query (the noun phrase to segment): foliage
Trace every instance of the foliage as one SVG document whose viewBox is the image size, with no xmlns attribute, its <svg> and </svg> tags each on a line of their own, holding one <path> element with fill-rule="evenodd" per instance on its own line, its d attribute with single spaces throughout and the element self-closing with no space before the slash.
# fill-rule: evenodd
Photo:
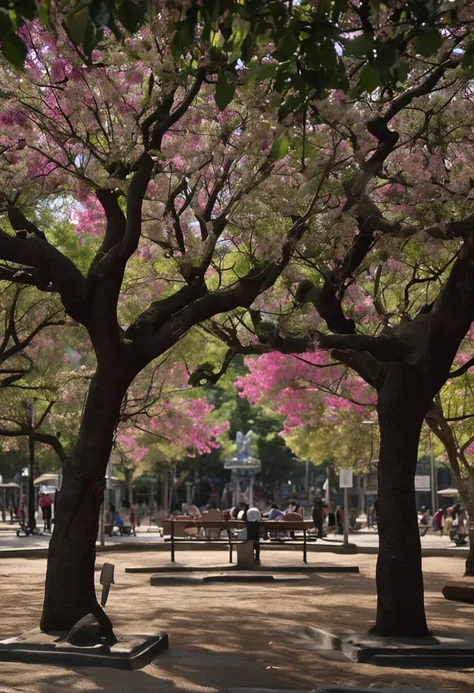
<svg viewBox="0 0 474 693">
<path fill-rule="evenodd" d="M 166 26 L 171 38 L 170 48 L 177 61 L 190 54 L 197 59 L 204 53 L 221 68 L 217 82 L 216 101 L 222 111 L 232 100 L 236 87 L 235 64 L 247 65 L 255 80 L 270 80 L 274 89 L 281 97 L 280 118 L 284 118 L 326 94 L 329 89 L 347 91 L 355 74 L 355 94 L 371 92 L 380 87 L 387 90 L 400 89 L 408 77 L 410 66 L 404 58 L 408 50 L 425 58 L 435 56 L 446 40 L 463 40 L 473 15 L 468 2 L 443 3 L 439 0 L 406 3 L 402 5 L 377 0 L 349 3 L 339 0 L 314 3 L 305 0 L 296 4 L 280 0 L 272 3 L 254 0 L 241 3 L 234 0 L 211 0 L 180 2 L 132 0 L 82 0 L 57 7 L 48 2 L 37 5 L 30 0 L 14 0 L 4 11 L 0 31 L 4 56 L 15 66 L 21 68 L 27 55 L 27 43 L 22 32 L 23 22 L 37 17 L 53 32 L 63 27 L 87 64 L 94 64 L 94 49 L 101 48 L 109 32 L 122 42 L 142 27 Z M 474 52 L 468 43 L 464 63 L 470 69 Z M 284 135 L 279 141 L 281 157 L 285 154 L 286 141 Z M 345 58 L 353 58 L 353 64 L 349 71 Z"/>
</svg>

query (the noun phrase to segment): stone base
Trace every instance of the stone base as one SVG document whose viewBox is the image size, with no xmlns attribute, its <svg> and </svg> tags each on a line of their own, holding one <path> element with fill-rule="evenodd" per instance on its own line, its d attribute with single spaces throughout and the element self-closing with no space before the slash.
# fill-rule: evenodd
<svg viewBox="0 0 474 693">
<path fill-rule="evenodd" d="M 142 574 L 177 573 L 220 573 L 223 571 L 227 573 L 237 572 L 239 568 L 234 564 L 226 564 L 202 566 L 187 566 L 177 563 L 169 563 L 169 565 L 152 567 L 131 567 L 125 568 L 125 572 L 130 573 Z M 268 572 L 275 574 L 277 573 L 303 573 L 307 574 L 346 573 L 359 573 L 359 566 L 343 566 L 319 564 L 284 565 L 273 566 L 262 564 L 258 566 L 258 570 L 253 572 L 263 573 Z"/>
<path fill-rule="evenodd" d="M 283 573 L 277 573 L 261 572 L 257 570 L 247 572 L 245 571 L 203 573 L 199 572 L 177 573 L 170 572 L 157 574 L 150 577 L 150 585 L 155 586 L 192 584 L 224 583 L 264 583 L 273 582 L 273 583 L 302 581 L 309 580 L 309 576 L 302 573 L 293 573 L 290 575 Z"/>
<path fill-rule="evenodd" d="M 310 693 L 442 693 L 444 691 L 417 687 L 401 688 L 372 687 L 370 688 L 354 686 L 354 687 L 335 684 L 321 687 L 322 688 L 317 688 Z"/>
<path fill-rule="evenodd" d="M 474 667 L 474 636 L 455 637 L 448 633 L 434 633 L 430 636 L 418 638 L 392 638 L 366 634 L 335 634 L 309 626 L 305 631 L 321 650 L 333 650 L 341 652 L 347 659 L 354 662 L 374 664 L 381 666 L 389 666 L 413 668 L 469 668 Z"/>
<path fill-rule="evenodd" d="M 68 633 L 46 634 L 37 629 L 33 629 L 18 637 L 0 641 L 0 661 L 13 661 L 36 664 L 48 664 L 66 667 L 74 666 L 102 666 L 120 669 L 139 669 L 149 664 L 158 653 L 168 648 L 168 633 L 153 634 L 123 634 L 118 637 L 118 641 L 112 646 L 98 645 L 81 647 L 69 644 L 65 639 Z"/>
<path fill-rule="evenodd" d="M 443 691 L 417 687 L 390 688 L 382 687 L 372 687 L 368 688 L 364 687 L 333 684 L 326 686 L 320 687 L 305 692 L 300 689 L 260 688 L 230 688 L 228 693 L 449 693 Z"/>
</svg>

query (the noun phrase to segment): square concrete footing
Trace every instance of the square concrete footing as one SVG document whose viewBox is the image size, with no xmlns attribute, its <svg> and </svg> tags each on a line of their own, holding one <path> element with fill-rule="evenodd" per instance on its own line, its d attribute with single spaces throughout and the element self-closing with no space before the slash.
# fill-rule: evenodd
<svg viewBox="0 0 474 693">
<path fill-rule="evenodd" d="M 208 572 L 201 573 L 197 571 L 194 573 L 189 572 L 185 573 L 161 573 L 150 576 L 150 585 L 152 586 L 198 584 L 206 585 L 216 583 L 237 583 L 241 584 L 250 583 L 290 583 L 295 584 L 300 581 L 309 581 L 310 577 L 303 573 L 275 573 L 252 571 L 247 572 L 241 571 L 208 573 Z"/>
<path fill-rule="evenodd" d="M 36 664 L 48 664 L 66 667 L 85 666 L 98 666 L 129 670 L 143 668 L 160 652 L 168 648 L 168 633 L 152 634 L 121 634 L 114 645 L 109 646 L 102 644 L 91 646 L 74 646 L 65 641 L 67 633 L 48 634 L 41 632 L 38 628 L 25 633 L 21 636 L 0 641 L 0 661 L 13 661 Z"/>
<path fill-rule="evenodd" d="M 319 687 L 306 692 L 299 689 L 253 688 L 233 688 L 229 689 L 229 693 L 449 693 L 444 691 L 416 687 L 402 688 L 370 687 L 370 688 L 355 686 L 350 686 L 335 684 Z"/>
<path fill-rule="evenodd" d="M 386 666 L 413 668 L 469 668 L 474 667 L 474 636 L 460 636 L 456 637 L 448 633 L 434 633 L 426 637 L 414 638 L 407 638 L 385 637 L 367 634 L 335 634 L 310 626 L 305 629 L 305 634 L 311 638 L 319 649 L 340 651 L 349 661 Z"/>
<path fill-rule="evenodd" d="M 392 687 L 388 688 L 384 687 L 373 687 L 369 688 L 356 686 L 354 687 L 335 684 L 315 689 L 315 690 L 310 693 L 449 693 L 444 691 L 415 687 L 394 688 Z"/>
</svg>

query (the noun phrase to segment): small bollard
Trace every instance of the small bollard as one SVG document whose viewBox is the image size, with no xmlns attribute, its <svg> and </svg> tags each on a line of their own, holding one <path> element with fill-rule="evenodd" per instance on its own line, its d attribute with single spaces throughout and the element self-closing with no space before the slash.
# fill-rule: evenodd
<svg viewBox="0 0 474 693">
<path fill-rule="evenodd" d="M 110 589 L 111 584 L 115 584 L 114 581 L 114 570 L 115 566 L 109 563 L 105 563 L 102 568 L 100 578 L 100 583 L 103 587 L 102 589 L 101 606 L 104 607 L 107 601 Z"/>
</svg>

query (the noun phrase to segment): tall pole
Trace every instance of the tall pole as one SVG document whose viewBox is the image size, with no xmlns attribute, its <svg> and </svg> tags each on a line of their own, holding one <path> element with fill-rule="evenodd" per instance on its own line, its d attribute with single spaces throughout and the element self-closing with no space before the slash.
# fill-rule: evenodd
<svg viewBox="0 0 474 693">
<path fill-rule="evenodd" d="M 349 523 L 349 515 L 348 508 L 349 502 L 348 489 L 346 486 L 344 489 L 344 506 L 343 529 L 343 545 L 345 549 L 348 545 Z"/>
<path fill-rule="evenodd" d="M 432 511 L 433 516 L 437 510 L 436 503 L 437 492 L 435 474 L 435 466 L 433 452 L 432 441 L 431 430 L 428 431 L 429 435 L 430 457 L 431 481 L 431 489 Z"/>
<path fill-rule="evenodd" d="M 30 404 L 29 411 L 29 433 L 28 437 L 29 447 L 29 465 L 28 488 L 28 525 L 30 529 L 36 529 L 35 508 L 35 490 L 34 485 L 35 455 L 34 438 L 35 416 L 35 402 L 33 398 Z"/>
</svg>

